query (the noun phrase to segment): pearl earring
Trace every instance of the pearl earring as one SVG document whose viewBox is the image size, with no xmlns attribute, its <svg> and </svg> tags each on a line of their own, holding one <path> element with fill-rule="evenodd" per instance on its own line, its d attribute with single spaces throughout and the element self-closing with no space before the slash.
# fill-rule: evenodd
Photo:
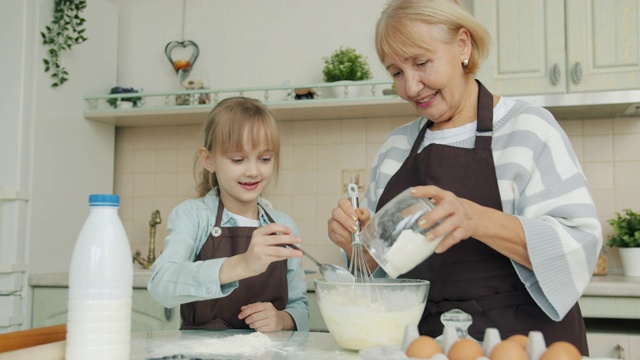
<svg viewBox="0 0 640 360">
<path fill-rule="evenodd" d="M 467 67 L 469 66 L 469 59 L 464 59 L 462 62 L 462 66 L 466 68 Z"/>
</svg>

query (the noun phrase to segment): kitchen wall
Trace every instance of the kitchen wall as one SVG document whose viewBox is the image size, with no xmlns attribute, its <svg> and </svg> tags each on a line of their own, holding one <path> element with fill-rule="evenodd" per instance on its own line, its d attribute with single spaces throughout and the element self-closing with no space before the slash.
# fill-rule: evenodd
<svg viewBox="0 0 640 360">
<path fill-rule="evenodd" d="M 392 128 L 411 120 L 411 118 L 384 119 L 358 119 L 280 122 L 282 137 L 282 159 L 279 180 L 271 186 L 265 195 L 276 208 L 291 214 L 298 225 L 306 248 L 324 262 L 339 262 L 339 253 L 326 235 L 326 222 L 338 199 L 345 196 L 345 190 L 342 186 L 342 172 L 363 169 L 366 178 L 374 155 Z M 146 257 L 149 237 L 148 222 L 153 209 L 160 209 L 164 221 L 172 208 L 184 199 L 195 196 L 193 170 L 195 150 L 199 145 L 199 126 L 121 128 L 117 130 L 116 145 L 115 192 L 122 196 L 121 215 L 134 249 L 140 249 Z M 606 221 L 616 211 L 628 207 L 637 209 L 640 202 L 640 185 L 636 180 L 640 175 L 640 156 L 636 148 L 640 140 L 640 118 L 618 118 L 614 119 L 562 120 L 561 124 L 569 136 L 589 181 L 605 233 L 612 232 Z M 612 249 L 608 254 L 611 274 L 621 272 L 617 251 Z M 162 248 L 162 240 L 166 234 L 166 221 L 157 228 L 156 240 L 158 253 Z M 313 265 L 304 260 L 304 265 L 311 269 Z"/>
<path fill-rule="evenodd" d="M 200 54 L 193 69 L 208 75 L 210 88 L 219 88 L 279 85 L 284 83 L 305 84 L 322 82 L 323 59 L 341 46 L 352 46 L 367 57 L 375 79 L 389 79 L 386 71 L 379 63 L 373 44 L 375 22 L 386 0 L 280 0 L 276 2 L 257 0 L 222 0 L 213 2 L 192 0 L 113 0 L 119 10 L 118 85 L 143 88 L 147 91 L 165 91 L 178 88 L 177 76 L 164 54 L 164 46 L 171 41 L 186 39 L 196 41 Z M 296 220 L 310 250 L 321 251 L 318 257 L 324 261 L 337 261 L 337 251 L 320 238 L 327 215 L 340 196 L 341 169 L 365 170 L 370 163 L 374 152 L 394 124 L 405 122 L 409 119 L 365 121 L 361 119 L 326 122 L 282 122 L 283 146 L 282 170 L 278 182 L 273 184 L 267 195 L 276 207 L 289 213 L 297 212 Z M 152 210 L 159 208 L 164 220 L 175 205 L 193 194 L 193 155 L 198 144 L 198 126 L 150 128 L 118 128 L 116 136 L 115 192 L 121 195 L 121 214 L 129 235 L 133 250 L 139 249 L 146 258 L 149 238 L 148 224 Z M 156 241 L 160 250 L 166 227 L 165 221 L 157 229 Z"/>
<path fill-rule="evenodd" d="M 604 238 L 613 233 L 612 229 L 607 222 L 616 212 L 626 208 L 640 209 L 640 182 L 636 181 L 640 174 L 640 154 L 637 150 L 640 142 L 640 118 L 593 119 L 583 120 L 578 119 L 559 121 L 569 136 L 589 183 L 603 229 Z M 622 269 L 617 248 L 607 249 L 606 251 L 609 261 L 609 273 L 620 274 Z"/>
<path fill-rule="evenodd" d="M 200 55 L 194 69 L 208 73 L 209 87 L 216 88 L 279 85 L 286 81 L 296 84 L 322 82 L 322 59 L 340 46 L 353 46 L 367 56 L 376 79 L 388 79 L 388 75 L 378 62 L 373 45 L 373 31 L 376 20 L 386 0 L 284 0 L 269 2 L 258 0 L 180 1 L 170 0 L 112 0 L 119 7 L 118 85 L 143 88 L 147 91 L 164 91 L 178 88 L 177 78 L 162 50 L 169 41 L 191 39 L 199 45 Z M 272 185 L 266 195 L 276 207 L 292 215 L 299 226 L 307 248 L 323 261 L 338 261 L 338 254 L 325 235 L 326 221 L 332 208 L 344 193 L 341 187 L 342 171 L 362 169 L 366 175 L 376 150 L 392 128 L 411 119 L 402 119 L 348 119 L 328 121 L 294 121 L 281 123 L 283 146 L 281 175 L 278 183 Z M 121 214 L 134 249 L 140 249 L 146 257 L 149 234 L 148 222 L 152 211 L 157 208 L 162 212 L 163 222 L 158 228 L 156 239 L 159 254 L 166 231 L 166 218 L 173 207 L 181 201 L 194 195 L 193 158 L 198 142 L 199 126 L 118 128 L 116 135 L 115 192 L 122 196 Z M 606 236 L 611 230 L 605 220 L 613 216 L 614 212 L 627 207 L 638 209 L 640 202 L 640 183 L 634 180 L 640 176 L 640 156 L 636 146 L 640 141 L 640 122 L 638 118 L 595 119 L 583 120 L 578 118 L 561 121 L 573 144 L 589 180 Z M 609 251 L 610 272 L 619 272 L 620 266 L 616 251 Z"/>
<path fill-rule="evenodd" d="M 219 88 L 279 85 L 286 81 L 297 84 L 322 82 L 323 59 L 341 46 L 352 46 L 368 58 L 375 78 L 387 78 L 386 71 L 378 62 L 373 43 L 375 22 L 387 0 L 279 0 L 275 1 L 253 0 L 219 0 L 213 1 L 191 0 L 111 0 L 120 8 L 119 27 L 118 80 L 120 85 L 132 86 L 150 91 L 174 90 L 179 86 L 175 73 L 164 52 L 166 44 L 171 41 L 192 40 L 199 45 L 199 55 L 193 70 L 206 72 L 211 88 Z M 181 55 L 180 49 L 175 49 L 173 55 Z"/>
<path fill-rule="evenodd" d="M 44 73 L 43 59 L 49 49 L 42 46 L 40 33 L 51 20 L 55 0 L 24 1 L 20 0 L 0 1 L 0 45 L 4 52 L 0 63 L 3 71 L 0 95 L 0 332 L 22 329 L 30 325 L 30 289 L 27 285 L 28 274 L 59 272 L 67 271 L 72 250 L 80 228 L 87 215 L 89 194 L 111 192 L 113 188 L 114 128 L 106 124 L 86 121 L 82 114 L 84 94 L 96 92 L 112 84 L 116 76 L 116 55 L 117 34 L 111 30 L 117 25 L 117 9 L 108 0 L 92 0 L 84 14 L 87 21 L 85 34 L 91 40 L 61 55 L 61 63 L 69 73 L 69 81 L 59 88 L 52 88 L 50 73 Z M 5 301 L 14 296 L 18 301 Z"/>
<path fill-rule="evenodd" d="M 321 261 L 339 262 L 338 250 L 326 237 L 326 222 L 340 197 L 346 196 L 342 183 L 342 171 L 360 170 L 365 177 L 376 152 L 392 128 L 411 120 L 411 118 L 396 119 L 361 119 L 314 121 L 295 121 L 279 122 L 282 144 L 280 173 L 277 180 L 272 182 L 265 196 L 275 207 L 293 216 L 304 239 L 304 246 Z M 116 144 L 115 192 L 121 195 L 122 203 L 120 213 L 134 249 L 139 249 L 146 255 L 149 233 L 148 222 L 153 209 L 159 209 L 165 220 L 171 209 L 184 199 L 195 196 L 193 169 L 195 150 L 200 145 L 199 126 L 176 126 L 153 128 L 121 128 L 117 130 Z M 160 243 L 166 234 L 166 222 L 157 228 L 156 241 Z"/>
</svg>

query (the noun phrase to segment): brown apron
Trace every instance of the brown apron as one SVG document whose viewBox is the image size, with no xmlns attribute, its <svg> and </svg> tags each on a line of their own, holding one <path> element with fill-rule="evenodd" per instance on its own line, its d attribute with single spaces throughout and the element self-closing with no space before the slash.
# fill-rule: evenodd
<svg viewBox="0 0 640 360">
<path fill-rule="evenodd" d="M 287 261 L 281 260 L 270 264 L 264 273 L 248 278 L 239 280 L 239 287 L 225 297 L 182 304 L 180 309 L 182 321 L 181 330 L 200 329 L 249 329 L 245 321 L 237 318 L 242 306 L 258 302 L 271 302 L 277 310 L 284 310 L 288 300 Z M 216 222 L 212 232 L 196 257 L 195 261 L 202 261 L 217 258 L 232 256 L 246 252 L 249 246 L 253 232 L 258 228 L 254 227 L 221 227 L 221 223 L 224 206 L 219 200 Z M 274 221 L 265 210 L 266 215 L 270 222 Z"/>
<path fill-rule="evenodd" d="M 430 280 L 430 287 L 427 306 L 419 325 L 419 333 L 435 337 L 442 333 L 443 326 L 440 320 L 440 314 L 452 309 L 459 309 L 472 315 L 473 323 L 467 331 L 475 338 L 481 340 L 487 327 L 497 328 L 504 339 L 514 334 L 526 334 L 533 330 L 542 331 L 547 344 L 560 340 L 572 342 L 584 355 L 588 355 L 585 326 L 577 302 L 560 322 L 555 322 L 546 315 L 534 301 L 519 278 L 510 260 L 488 246 L 473 238 L 468 238 L 440 254 L 435 254 L 401 277 Z M 452 192 L 459 197 L 502 211 L 502 207 L 491 148 L 493 121 L 493 97 L 481 83 L 477 82 L 479 87 L 477 132 L 474 148 L 468 149 L 439 144 L 430 144 L 418 154 L 418 150 L 427 130 L 433 124 L 430 120 L 421 130 L 408 157 L 386 186 L 378 202 L 377 210 L 402 191 L 410 187 L 422 185 L 435 185 Z"/>
</svg>

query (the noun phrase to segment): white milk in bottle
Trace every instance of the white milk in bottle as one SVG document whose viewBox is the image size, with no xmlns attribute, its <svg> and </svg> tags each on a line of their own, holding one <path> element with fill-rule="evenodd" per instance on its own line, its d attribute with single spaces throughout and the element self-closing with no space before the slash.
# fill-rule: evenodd
<svg viewBox="0 0 640 360">
<path fill-rule="evenodd" d="M 105 194 L 94 194 L 89 196 L 89 214 L 81 230 L 74 248 L 69 273 L 69 287 L 66 356 L 67 360 L 129 359 L 130 353 L 131 313 L 133 277 L 133 266 L 130 247 L 126 233 L 118 214 L 119 202 L 119 195 Z"/>
</svg>

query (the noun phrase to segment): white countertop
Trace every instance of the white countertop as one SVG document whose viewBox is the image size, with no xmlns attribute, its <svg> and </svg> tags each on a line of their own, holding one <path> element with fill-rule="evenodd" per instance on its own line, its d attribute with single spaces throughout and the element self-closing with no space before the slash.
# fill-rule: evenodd
<svg viewBox="0 0 640 360">
<path fill-rule="evenodd" d="M 330 333 L 316 332 L 298 332 L 286 331 L 263 334 L 270 338 L 267 343 L 251 341 L 260 339 L 253 337 L 258 334 L 248 330 L 226 330 L 220 331 L 193 330 L 189 331 L 171 331 L 133 332 L 131 338 L 131 360 L 151 360 L 174 359 L 192 360 L 235 359 L 252 360 L 271 359 L 340 360 L 349 360 L 364 359 L 358 352 L 340 349 Z M 64 360 L 66 340 L 4 353 L 0 354 L 0 360 Z M 602 360 L 615 360 L 610 358 L 592 358 L 584 357 L 581 359 Z M 240 343 L 245 345 L 236 345 Z"/>
<path fill-rule="evenodd" d="M 263 334 L 259 334 L 249 330 L 234 330 L 212 331 L 203 330 L 175 331 L 134 332 L 131 336 L 131 360 L 181 359 L 185 360 L 198 359 L 202 360 L 213 359 L 239 359 L 248 360 L 261 359 L 350 360 L 361 359 L 357 352 L 344 350 L 339 347 L 329 333 L 313 332 L 300 332 L 286 331 Z M 64 360 L 66 341 L 47 344 L 0 354 L 0 360 L 29 360 L 33 359 L 48 360 Z M 269 340 L 265 342 L 252 340 L 262 340 L 265 338 L 255 338 L 256 335 L 266 335 Z M 236 346 L 239 342 L 243 344 Z"/>
<path fill-rule="evenodd" d="M 583 296 L 624 297 L 640 297 L 640 277 L 630 277 L 619 275 L 606 275 L 604 276 L 593 276 L 583 295 Z"/>
<path fill-rule="evenodd" d="M 640 297 L 640 277 L 628 277 L 620 275 L 607 275 L 603 276 L 593 276 L 591 281 L 584 293 L 584 296 L 619 297 Z M 48 273 L 46 274 L 29 274 L 29 286 L 54 287 L 66 287 L 68 283 L 68 273 Z M 134 288 L 146 288 L 149 278 L 151 274 L 151 270 L 139 269 L 135 269 L 133 283 Z M 313 279 L 321 277 L 319 273 L 307 274 L 307 286 L 310 291 L 314 291 Z"/>
<path fill-rule="evenodd" d="M 210 331 L 202 330 L 192 330 L 190 331 L 166 331 L 142 333 L 133 333 L 131 345 L 131 359 L 156 359 L 168 357 L 188 360 L 192 357 L 200 359 L 307 359 L 313 360 L 318 359 L 361 359 L 357 352 L 342 350 L 329 333 L 284 331 L 264 334 L 271 340 L 271 344 L 266 351 L 256 351 L 247 340 L 245 350 L 239 350 L 235 353 L 217 349 L 213 345 L 209 350 L 205 350 L 207 343 L 214 345 L 217 339 L 238 335 L 246 337 L 252 334 L 257 334 L 251 331 L 239 330 Z M 185 357 L 175 357 L 181 355 Z"/>
</svg>

